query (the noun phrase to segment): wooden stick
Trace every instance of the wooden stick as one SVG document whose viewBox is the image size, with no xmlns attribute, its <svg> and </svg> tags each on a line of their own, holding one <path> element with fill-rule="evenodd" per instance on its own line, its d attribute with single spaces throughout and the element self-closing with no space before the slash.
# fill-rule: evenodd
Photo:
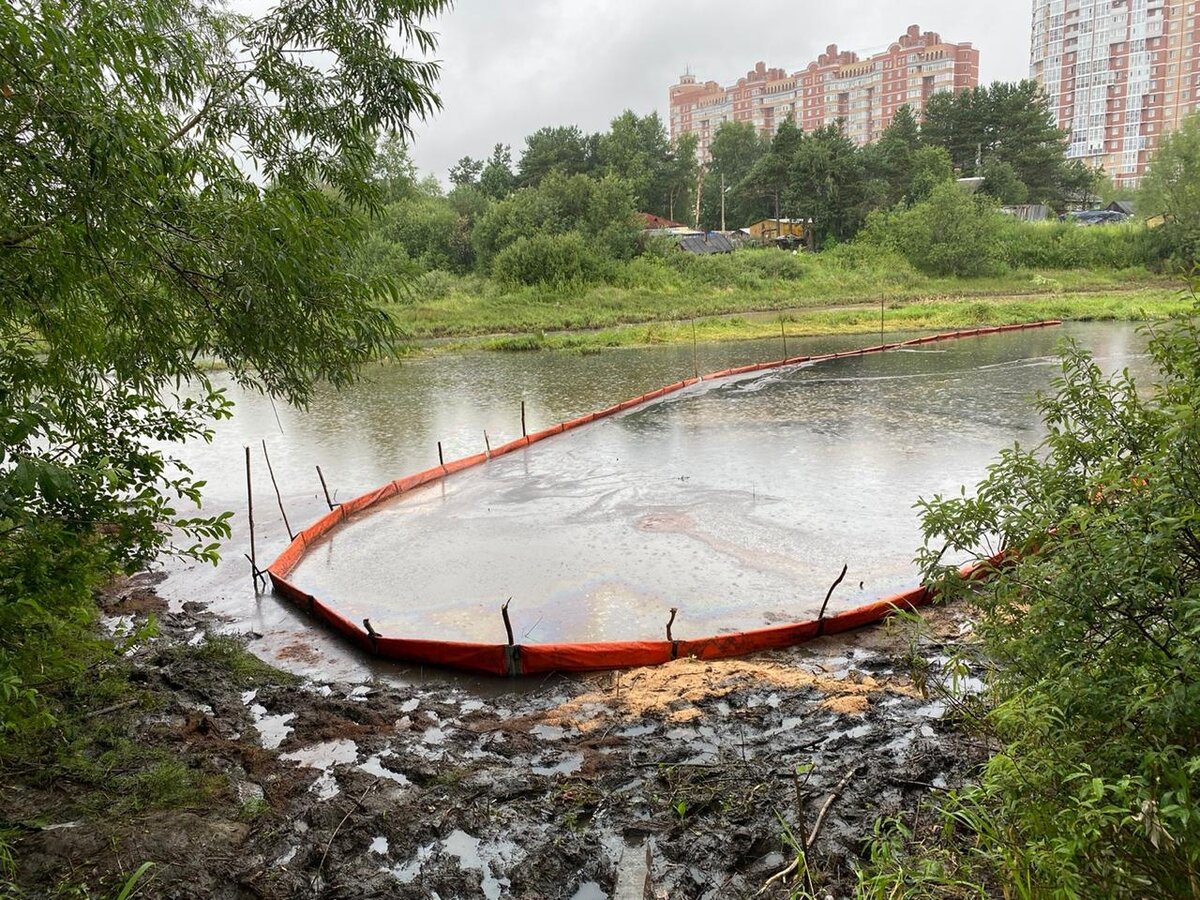
<svg viewBox="0 0 1200 900">
<path fill-rule="evenodd" d="M 490 441 L 486 429 L 483 433 L 484 436 L 486 452 L 486 456 L 490 461 L 491 455 Z"/>
<path fill-rule="evenodd" d="M 442 468 L 445 468 L 444 456 L 443 452 L 442 441 L 437 441 L 438 450 L 439 462 Z"/>
<path fill-rule="evenodd" d="M 250 558 L 252 569 L 252 579 L 254 584 L 255 592 L 258 593 L 258 582 L 259 572 L 256 562 L 255 533 L 253 513 L 250 447 L 245 445 L 245 455 L 246 477 L 248 504 L 248 515 L 250 542 Z"/>
<path fill-rule="evenodd" d="M 823 621 L 828 604 L 833 593 L 844 579 L 848 570 L 848 564 L 845 564 L 840 574 L 830 587 L 825 598 L 818 618 L 818 622 Z"/>
<path fill-rule="evenodd" d="M 672 626 L 677 614 L 678 609 L 673 606 L 670 610 L 670 617 L 666 627 L 667 639 L 669 641 L 673 641 L 672 632 Z"/>
<path fill-rule="evenodd" d="M 806 851 L 813 848 L 827 815 L 833 804 L 862 766 L 857 762 L 846 774 L 834 789 L 826 800 L 819 812 L 813 828 L 810 833 L 805 847 Z"/>
<path fill-rule="evenodd" d="M 521 403 L 521 415 L 522 433 L 523 437 L 527 437 L 526 416 L 526 406 L 524 400 Z"/>
<path fill-rule="evenodd" d="M 376 788 L 379 783 L 379 779 L 375 779 L 363 792 L 352 807 L 341 820 L 328 841 L 316 871 L 312 879 L 312 885 L 315 886 L 320 878 L 324 864 L 333 843 L 341 829 L 352 814 L 360 809 L 368 793 Z"/>
<path fill-rule="evenodd" d="M 290 540 L 294 539 L 295 535 L 290 527 L 286 514 L 279 489 L 273 472 L 273 468 L 270 462 L 266 444 L 264 439 L 261 443 L 274 491 L 276 495 L 279 508 Z"/>
<path fill-rule="evenodd" d="M 698 363 L 697 338 L 696 325 L 694 316 L 691 321 L 693 342 L 693 351 L 694 377 L 699 378 Z"/>
<path fill-rule="evenodd" d="M 331 511 L 334 509 L 335 505 L 330 496 L 328 488 L 321 469 L 318 464 L 316 468 L 328 507 Z"/>
<path fill-rule="evenodd" d="M 512 598 L 510 597 L 505 602 L 502 607 L 502 615 L 508 639 L 508 645 L 511 646 L 515 645 L 514 635 L 509 616 L 508 608 Z"/>
<path fill-rule="evenodd" d="M 783 343 L 783 358 L 784 360 L 788 359 L 787 340 L 784 319 L 781 315 L 780 321 L 781 331 L 781 335 Z"/>
</svg>

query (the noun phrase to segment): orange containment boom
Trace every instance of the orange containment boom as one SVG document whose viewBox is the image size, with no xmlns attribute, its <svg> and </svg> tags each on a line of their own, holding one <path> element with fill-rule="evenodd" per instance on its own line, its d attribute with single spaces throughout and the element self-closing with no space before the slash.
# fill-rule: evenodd
<svg viewBox="0 0 1200 900">
<path fill-rule="evenodd" d="M 1061 325 L 1060 319 L 1032 323 L 947 332 L 906 341 L 817 356 L 804 356 L 734 368 L 688 379 L 531 434 L 490 450 L 393 481 L 338 506 L 297 535 L 267 570 L 275 591 L 367 652 L 391 660 L 488 674 L 512 676 L 628 668 L 662 664 L 677 658 L 721 659 L 794 646 L 824 635 L 837 634 L 874 624 L 901 610 L 912 610 L 932 603 L 937 593 L 923 585 L 866 605 L 819 619 L 694 639 L 542 644 L 491 644 L 388 637 L 358 625 L 288 580 L 295 566 L 318 540 L 353 517 L 391 498 L 546 439 L 678 392 L 696 383 L 760 371 L 855 356 L 949 340 Z M 964 567 L 960 573 L 966 579 L 986 579 L 1003 561 L 999 555 Z"/>
</svg>

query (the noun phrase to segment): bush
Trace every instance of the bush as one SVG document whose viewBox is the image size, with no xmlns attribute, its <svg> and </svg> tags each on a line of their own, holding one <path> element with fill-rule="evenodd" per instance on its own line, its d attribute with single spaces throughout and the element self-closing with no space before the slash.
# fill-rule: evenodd
<svg viewBox="0 0 1200 900">
<path fill-rule="evenodd" d="M 540 234 L 529 237 L 521 237 L 498 253 L 493 264 L 493 275 L 497 281 L 510 285 L 549 285 L 558 286 L 593 283 L 605 280 L 612 267 L 610 262 L 601 256 L 582 235 L 572 232 L 563 235 Z"/>
<path fill-rule="evenodd" d="M 918 270 L 930 275 L 972 277 L 996 273 L 1002 266 L 999 240 L 1004 224 L 999 214 L 985 199 L 970 196 L 954 182 L 945 182 L 935 186 L 927 200 L 912 207 L 869 217 L 863 240 L 888 248 L 902 255 Z"/>
<path fill-rule="evenodd" d="M 1087 227 L 1058 222 L 1030 223 L 1009 219 L 1004 222 L 999 235 L 1000 256 L 1008 265 L 1018 268 L 1077 269 L 1125 269 L 1149 266 L 1159 258 L 1150 230 L 1140 225 L 1110 225 Z"/>
<path fill-rule="evenodd" d="M 1037 402 L 1050 435 L 1033 451 L 1017 447 L 1004 452 L 974 495 L 925 502 L 923 565 L 951 598 L 962 597 L 976 605 L 985 656 L 994 664 L 983 727 L 996 751 L 975 785 L 947 800 L 947 821 L 967 829 L 973 858 L 986 869 L 968 873 L 973 881 L 1022 886 L 1020 897 L 1195 897 L 1200 852 L 1200 432 L 1200 326 L 1185 318 L 1154 339 L 1149 349 L 1160 374 L 1155 391 L 1140 395 L 1127 375 L 1108 381 L 1095 363 L 1075 349 L 1065 356 L 1055 395 Z M 1014 556 L 983 590 L 975 591 L 941 561 L 947 553 L 985 556 L 998 542 Z"/>
</svg>

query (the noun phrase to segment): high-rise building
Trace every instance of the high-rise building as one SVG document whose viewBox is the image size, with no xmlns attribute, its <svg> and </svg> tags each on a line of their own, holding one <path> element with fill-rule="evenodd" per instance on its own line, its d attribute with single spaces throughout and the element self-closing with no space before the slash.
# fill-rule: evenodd
<svg viewBox="0 0 1200 900">
<path fill-rule="evenodd" d="M 1149 158 L 1162 135 L 1175 129 L 1186 115 L 1200 108 L 1200 2 L 1167 0 L 1034 0 L 1030 74 L 1045 88 L 1060 127 L 1069 133 L 1068 156 L 1105 169 L 1118 185 L 1134 185 L 1145 171 Z"/>
<path fill-rule="evenodd" d="M 698 135 L 701 160 L 708 161 L 710 141 L 723 122 L 750 122 L 768 137 L 788 118 L 807 131 L 842 120 L 846 135 L 861 146 L 877 139 L 904 103 L 919 114 L 929 97 L 940 90 L 965 90 L 978 84 L 979 52 L 969 43 L 945 43 L 939 35 L 913 26 L 890 47 L 865 58 L 832 45 L 804 69 L 790 73 L 780 68 L 768 68 L 761 62 L 736 84 L 725 87 L 716 82 L 699 83 L 693 74 L 685 74 L 670 90 L 670 125 L 672 137 L 693 132 Z"/>
</svg>

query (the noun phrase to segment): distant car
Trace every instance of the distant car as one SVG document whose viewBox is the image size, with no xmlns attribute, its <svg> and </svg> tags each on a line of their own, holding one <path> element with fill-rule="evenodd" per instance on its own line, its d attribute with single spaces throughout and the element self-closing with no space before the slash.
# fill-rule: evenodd
<svg viewBox="0 0 1200 900">
<path fill-rule="evenodd" d="M 1118 224 L 1126 222 L 1130 217 L 1125 213 L 1114 210 L 1087 210 L 1065 213 L 1059 217 L 1059 221 L 1072 222 L 1079 226 L 1090 226 L 1112 224 Z"/>
</svg>

